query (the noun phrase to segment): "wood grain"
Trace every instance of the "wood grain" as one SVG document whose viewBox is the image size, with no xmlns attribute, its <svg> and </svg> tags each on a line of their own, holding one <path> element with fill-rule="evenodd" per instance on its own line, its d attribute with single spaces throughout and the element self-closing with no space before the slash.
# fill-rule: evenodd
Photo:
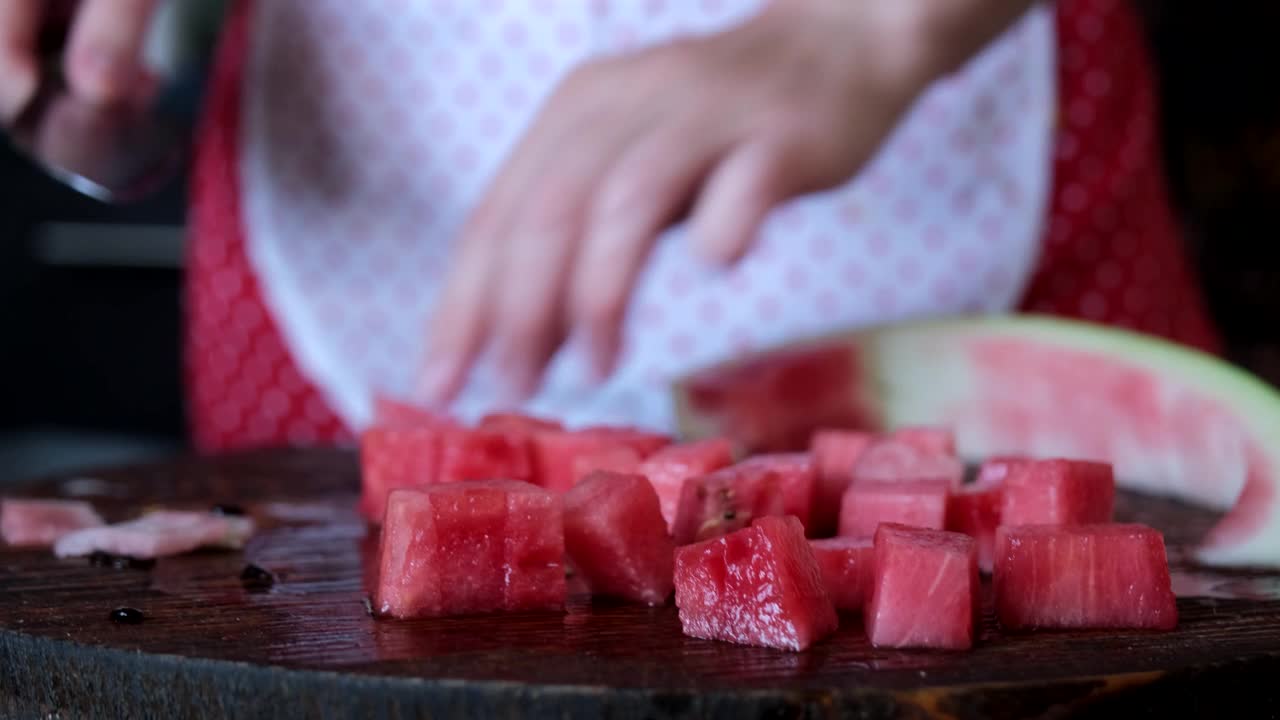
<svg viewBox="0 0 1280 720">
<path fill-rule="evenodd" d="M 370 618 L 364 605 L 375 543 L 353 510 L 358 484 L 355 457 L 341 452 L 268 452 L 119 470 L 86 478 L 53 479 L 24 489 L 25 496 L 89 495 L 108 517 L 125 518 L 147 505 L 201 508 L 224 502 L 244 506 L 264 527 L 243 553 L 204 553 L 159 561 L 151 570 L 99 568 L 83 560 L 57 560 L 46 551 L 0 550 L 0 713 L 7 717 L 559 717 L 1062 717 L 1104 710 L 1265 717 L 1280 712 L 1274 678 L 1280 669 L 1280 575 L 1192 572 L 1178 564 L 1180 626 L 1175 632 L 1081 632 L 1004 635 L 987 612 L 980 647 L 969 653 L 876 650 L 868 646 L 858 617 L 843 617 L 839 634 L 800 655 L 684 638 L 673 606 L 654 609 L 577 598 L 564 613 L 516 614 L 404 622 Z M 1117 514 L 1165 529 L 1172 555 L 1214 521 L 1212 514 L 1162 501 L 1125 495 Z M 241 583 L 240 574 L 249 562 L 271 571 L 277 580 L 267 589 Z M 137 626 L 114 623 L 108 616 L 119 607 L 137 607 L 147 618 Z"/>
</svg>

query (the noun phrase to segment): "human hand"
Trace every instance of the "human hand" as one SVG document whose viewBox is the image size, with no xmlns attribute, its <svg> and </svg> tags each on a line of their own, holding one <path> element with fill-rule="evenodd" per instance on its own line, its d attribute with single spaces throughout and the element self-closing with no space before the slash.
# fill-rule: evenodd
<svg viewBox="0 0 1280 720">
<path fill-rule="evenodd" d="M 480 202 L 461 235 L 430 326 L 429 359 L 420 387 L 427 400 L 444 404 L 458 392 L 480 351 L 490 347 L 516 400 L 534 391 L 547 363 L 571 331 L 582 334 L 598 375 L 607 375 L 620 349 L 622 323 L 632 289 L 647 255 L 663 229 L 687 215 L 693 248 L 710 262 L 729 263 L 745 253 L 768 211 L 792 197 L 837 186 L 852 177 L 870 158 L 920 92 L 957 62 L 951 51 L 974 38 L 940 21 L 940 17 L 969 18 L 968 5 L 1027 6 L 1027 0 L 926 0 L 898 3 L 850 0 L 776 0 L 752 20 L 720 34 L 674 42 L 629 55 L 588 63 L 571 74 L 553 93 Z"/>
</svg>

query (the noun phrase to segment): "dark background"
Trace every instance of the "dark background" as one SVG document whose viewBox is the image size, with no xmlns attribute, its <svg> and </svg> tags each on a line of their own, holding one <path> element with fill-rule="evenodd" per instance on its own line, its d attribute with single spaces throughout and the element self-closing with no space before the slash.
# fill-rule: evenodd
<svg viewBox="0 0 1280 720">
<path fill-rule="evenodd" d="M 40 242 L 50 223 L 147 225 L 181 229 L 185 190 L 179 183 L 143 206 L 109 208 L 66 191 L 0 145 L 0 328 L 5 342 L 0 357 L 0 480 L 99 462 L 114 462 L 181 450 L 185 433 L 181 389 L 181 265 L 44 260 Z M 1226 337 L 1231 358 L 1280 385 L 1280 264 L 1270 244 L 1280 235 L 1280 103 L 1271 70 L 1280 64 L 1273 33 L 1280 24 L 1280 3 L 1199 4 L 1149 1 L 1143 3 L 1161 80 L 1167 162 L 1172 189 L 1217 322 Z"/>
</svg>

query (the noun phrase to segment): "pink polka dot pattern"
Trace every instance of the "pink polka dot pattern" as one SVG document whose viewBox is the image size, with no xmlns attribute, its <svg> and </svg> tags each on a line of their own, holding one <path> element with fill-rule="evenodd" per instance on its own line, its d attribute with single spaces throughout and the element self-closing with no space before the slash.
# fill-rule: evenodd
<svg viewBox="0 0 1280 720">
<path fill-rule="evenodd" d="M 1058 31 L 1060 47 L 1059 91 L 1066 118 L 1058 133 L 1050 227 L 1040 264 L 1023 304 L 1026 309 L 1087 319 L 1159 335 L 1203 349 L 1217 350 L 1219 341 L 1209 321 L 1198 286 L 1186 258 L 1164 184 L 1156 126 L 1157 98 L 1139 21 L 1127 3 L 1104 0 L 1060 0 L 1058 7 Z"/>
</svg>

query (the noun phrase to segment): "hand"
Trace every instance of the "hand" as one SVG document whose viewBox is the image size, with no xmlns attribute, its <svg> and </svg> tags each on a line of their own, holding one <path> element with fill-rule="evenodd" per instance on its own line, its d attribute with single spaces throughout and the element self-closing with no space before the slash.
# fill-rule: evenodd
<svg viewBox="0 0 1280 720">
<path fill-rule="evenodd" d="M 34 96 L 40 81 L 39 40 L 48 27 L 66 25 L 70 31 L 63 59 L 66 77 L 73 96 L 94 104 L 105 104 L 128 97 L 142 78 L 140 51 L 156 0 L 81 0 L 74 2 L 55 0 L 0 0 L 0 123 L 11 123 Z"/>
<path fill-rule="evenodd" d="M 458 392 L 480 351 L 491 347 L 516 400 L 535 390 L 545 366 L 571 330 L 581 333 L 599 375 L 608 374 L 620 348 L 620 328 L 638 272 L 661 230 L 688 214 L 691 242 L 698 254 L 715 263 L 730 263 L 746 252 L 767 212 L 786 199 L 843 184 L 868 161 L 918 94 L 954 61 L 937 45 L 952 29 L 937 22 L 941 6 L 1023 3 L 1028 0 L 927 0 L 887 3 L 874 0 L 777 0 L 750 21 L 718 35 L 679 41 L 631 55 L 589 63 L 571 74 L 552 95 L 475 210 L 463 232 L 430 327 L 429 360 L 420 388 L 429 401 L 445 403 Z"/>
</svg>

